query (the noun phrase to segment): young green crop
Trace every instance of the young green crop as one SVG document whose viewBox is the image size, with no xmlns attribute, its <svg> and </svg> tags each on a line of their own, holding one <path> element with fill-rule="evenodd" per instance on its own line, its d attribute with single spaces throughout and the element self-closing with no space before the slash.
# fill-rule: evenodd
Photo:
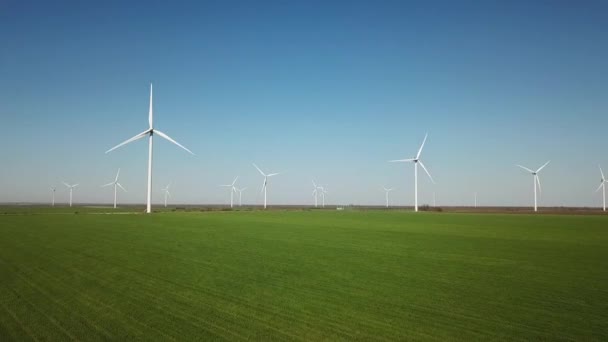
<svg viewBox="0 0 608 342">
<path fill-rule="evenodd" d="M 382 211 L 275 211 L 133 214 L 103 215 L 101 210 L 92 210 L 76 215 L 65 212 L 0 216 L 0 341 L 37 339 L 66 340 L 209 340 L 213 339 L 294 340 L 485 340 L 538 339 L 608 340 L 608 267 L 608 216 L 565 216 L 437 214 Z"/>
</svg>

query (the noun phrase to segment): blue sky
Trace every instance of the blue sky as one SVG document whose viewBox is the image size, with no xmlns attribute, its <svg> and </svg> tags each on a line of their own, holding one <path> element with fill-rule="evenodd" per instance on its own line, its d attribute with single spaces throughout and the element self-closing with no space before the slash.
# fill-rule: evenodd
<svg viewBox="0 0 608 342">
<path fill-rule="evenodd" d="M 149 82 L 155 83 L 155 126 L 198 154 L 195 158 L 165 141 L 155 140 L 154 201 L 162 201 L 161 188 L 171 180 L 174 203 L 226 203 L 229 193 L 218 186 L 239 175 L 239 185 L 249 187 L 243 197 L 245 203 L 259 203 L 262 179 L 250 163 L 254 162 L 269 172 L 284 172 L 270 181 L 269 203 L 312 203 L 310 178 L 327 187 L 329 204 L 383 204 L 382 184 L 398 188 L 391 196 L 394 204 L 413 204 L 413 165 L 391 164 L 386 160 L 413 157 L 426 131 L 430 134 L 422 157 L 437 183 L 420 176 L 420 202 L 430 204 L 434 190 L 439 205 L 468 205 L 477 190 L 480 205 L 529 205 L 532 200 L 532 177 L 515 167 L 518 162 L 533 169 L 552 159 L 541 175 L 543 190 L 541 205 L 598 205 L 599 163 L 608 171 L 608 88 L 608 24 L 605 19 L 608 8 L 606 1 L 418 1 L 314 1 L 118 2 L 63 2 L 5 1 L 0 4 L 0 128 L 0 202 L 49 200 L 49 186 L 58 185 L 57 201 L 66 201 L 68 193 L 60 182 L 81 183 L 74 196 L 76 202 L 111 202 L 112 191 L 98 186 L 112 180 L 118 168 L 122 168 L 121 182 L 130 192 L 119 195 L 122 202 L 141 203 L 145 200 L 147 147 L 142 140 L 106 155 L 103 151 L 147 128 Z"/>
</svg>

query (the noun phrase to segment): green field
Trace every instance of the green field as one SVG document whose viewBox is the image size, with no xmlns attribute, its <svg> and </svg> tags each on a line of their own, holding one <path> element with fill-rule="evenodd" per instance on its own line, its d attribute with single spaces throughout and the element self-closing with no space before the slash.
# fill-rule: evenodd
<svg viewBox="0 0 608 342">
<path fill-rule="evenodd" d="M 53 340 L 360 340 L 599 340 L 608 341 L 608 216 L 490 215 L 369 211 L 274 211 L 134 214 L 100 215 L 98 210 L 77 214 L 47 211 L 34 215 L 0 215 L 0 341 Z"/>
</svg>

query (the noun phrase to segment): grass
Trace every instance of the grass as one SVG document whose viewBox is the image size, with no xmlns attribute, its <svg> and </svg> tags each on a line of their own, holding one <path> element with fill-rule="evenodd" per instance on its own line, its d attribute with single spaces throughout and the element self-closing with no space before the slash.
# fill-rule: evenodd
<svg viewBox="0 0 608 342">
<path fill-rule="evenodd" d="M 0 215 L 0 340 L 245 340 L 515 340 L 608 340 L 608 216 L 563 216 L 443 214 L 371 211 L 367 212 L 302 211 L 250 212 L 160 213 L 152 215 L 96 215 L 97 209 L 77 215 L 42 212 L 37 215 Z"/>
</svg>

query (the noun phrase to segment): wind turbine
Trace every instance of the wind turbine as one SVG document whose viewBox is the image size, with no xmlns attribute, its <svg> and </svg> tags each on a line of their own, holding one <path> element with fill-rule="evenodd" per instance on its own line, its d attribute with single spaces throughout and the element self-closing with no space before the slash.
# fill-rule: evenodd
<svg viewBox="0 0 608 342">
<path fill-rule="evenodd" d="M 72 207 L 72 201 L 73 189 L 79 185 L 80 184 L 69 185 L 68 183 L 64 182 L 63 183 L 64 185 L 69 188 L 70 193 L 69 202 L 69 206 Z"/>
<path fill-rule="evenodd" d="M 477 192 L 474 192 L 474 208 L 477 208 Z"/>
<path fill-rule="evenodd" d="M 242 195 L 243 191 L 244 191 L 248 188 L 246 187 L 241 189 L 235 188 L 235 189 L 239 194 L 239 207 L 243 206 L 242 205 Z"/>
<path fill-rule="evenodd" d="M 389 206 L 389 192 L 395 189 L 391 188 L 387 188 L 383 186 L 384 192 L 385 190 L 386 204 L 386 208 L 390 207 Z"/>
<path fill-rule="evenodd" d="M 120 172 L 120 168 L 119 168 L 114 181 L 104 185 L 102 185 L 102 187 L 106 187 L 109 186 L 114 185 L 114 209 L 116 209 L 117 205 L 117 187 L 120 187 L 124 192 L 128 192 L 127 191 L 119 182 L 118 184 L 118 180 Z"/>
<path fill-rule="evenodd" d="M 52 192 L 52 207 L 56 206 L 55 205 L 55 197 L 56 187 L 52 186 L 54 187 L 50 187 L 50 188 Z"/>
<path fill-rule="evenodd" d="M 167 207 L 167 198 L 170 197 L 171 197 L 169 190 L 169 188 L 171 184 L 171 181 L 165 188 L 161 189 L 164 193 L 164 207 Z"/>
<path fill-rule="evenodd" d="M 601 175 L 601 179 L 600 184 L 596 191 L 596 192 L 600 190 L 600 188 L 602 188 L 603 196 L 603 211 L 606 211 L 606 196 L 605 198 L 606 190 L 606 183 L 608 183 L 608 179 L 607 181 L 606 179 L 601 168 L 601 166 L 599 166 L 600 171 Z"/>
<path fill-rule="evenodd" d="M 425 136 L 423 141 L 421 145 L 415 158 L 396 160 L 392 160 L 388 162 L 413 162 L 414 164 L 415 191 L 415 212 L 419 211 L 418 210 L 418 163 L 422 167 L 432 182 L 435 183 L 432 177 L 420 159 L 421 153 L 427 139 L 428 133 Z"/>
<path fill-rule="evenodd" d="M 239 176 L 237 176 L 233 181 L 231 184 L 223 185 L 219 185 L 222 187 L 229 187 L 230 189 L 230 207 L 233 208 L 233 196 L 234 194 L 237 190 L 235 186 L 236 181 L 238 180 Z"/>
<path fill-rule="evenodd" d="M 264 193 L 264 209 L 266 209 L 267 205 L 267 182 L 269 177 L 275 176 L 279 174 L 280 173 L 274 173 L 266 174 L 254 163 L 253 165 L 259 172 L 264 178 L 263 186 L 261 191 L 265 192 Z"/>
<path fill-rule="evenodd" d="M 164 133 L 158 130 L 153 128 L 153 93 L 152 84 L 150 84 L 150 93 L 149 116 L 149 128 L 143 132 L 125 141 L 106 151 L 108 153 L 122 146 L 134 141 L 138 140 L 147 136 L 149 137 L 148 169 L 147 194 L 147 207 L 146 212 L 151 214 L 151 204 L 152 182 L 152 167 L 153 145 L 153 136 L 156 134 L 183 149 L 193 155 L 195 155 L 191 151 L 174 140 Z"/>
<path fill-rule="evenodd" d="M 541 185 L 538 174 L 542 169 L 550 163 L 548 160 L 545 164 L 535 171 L 532 170 L 526 167 L 520 165 L 516 165 L 526 171 L 527 171 L 533 175 L 534 199 L 534 210 L 536 213 L 537 209 L 537 185 L 538 187 L 538 191 L 542 193 Z"/>
<path fill-rule="evenodd" d="M 313 179 L 312 181 L 313 187 L 314 189 L 312 193 L 312 194 L 314 197 L 315 204 L 315 208 L 318 207 L 318 188 L 319 188 L 314 181 Z"/>
</svg>

